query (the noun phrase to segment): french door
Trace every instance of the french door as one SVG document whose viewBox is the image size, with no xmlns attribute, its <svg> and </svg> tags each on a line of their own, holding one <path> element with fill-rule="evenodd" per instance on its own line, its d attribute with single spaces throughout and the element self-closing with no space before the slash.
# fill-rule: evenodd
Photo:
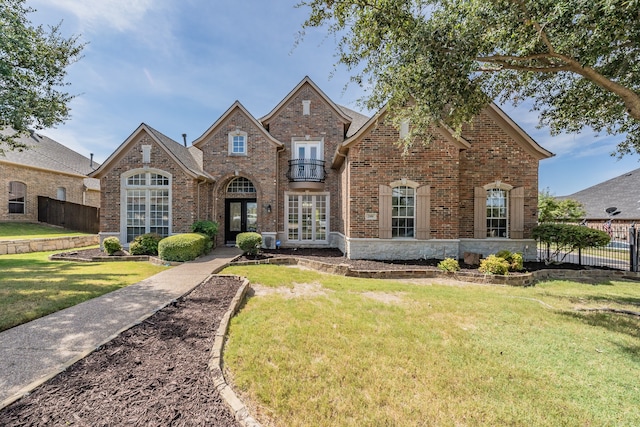
<svg viewBox="0 0 640 427">
<path fill-rule="evenodd" d="M 227 244 L 235 243 L 236 238 L 239 233 L 257 230 L 257 206 L 256 199 L 227 199 L 225 203 L 225 240 Z"/>
</svg>

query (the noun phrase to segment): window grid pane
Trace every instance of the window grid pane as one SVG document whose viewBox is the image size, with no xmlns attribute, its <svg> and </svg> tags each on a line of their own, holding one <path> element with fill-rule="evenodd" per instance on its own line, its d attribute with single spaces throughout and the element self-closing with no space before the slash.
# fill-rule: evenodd
<svg viewBox="0 0 640 427">
<path fill-rule="evenodd" d="M 495 188 L 487 190 L 487 237 L 499 237 L 508 238 L 508 226 L 507 191 Z"/>
<path fill-rule="evenodd" d="M 244 154 L 246 150 L 245 149 L 245 138 L 242 134 L 237 136 L 233 136 L 232 141 L 232 153 L 240 154 Z"/>
<path fill-rule="evenodd" d="M 156 233 L 164 237 L 168 236 L 170 231 L 170 202 L 169 193 L 170 177 L 159 173 L 146 172 L 130 176 L 126 181 L 127 186 L 148 187 L 146 188 L 126 189 L 126 230 L 127 242 L 131 242 L 138 236 L 147 233 Z"/>
<path fill-rule="evenodd" d="M 328 197 L 325 195 L 294 195 L 288 197 L 288 239 L 291 240 L 311 242 L 316 241 L 326 241 L 328 234 L 328 224 L 327 217 Z"/>
<path fill-rule="evenodd" d="M 127 185 L 130 186 L 142 186 L 146 185 L 146 173 L 141 173 L 143 174 L 138 174 L 130 176 L 127 180 Z"/>
<path fill-rule="evenodd" d="M 288 240 L 298 240 L 299 224 L 299 201 L 298 196 L 289 196 L 288 203 Z"/>
<path fill-rule="evenodd" d="M 227 188 L 227 193 L 256 193 L 256 190 L 252 182 L 248 179 L 243 177 L 238 177 L 240 178 L 236 178 L 230 182 Z"/>
<path fill-rule="evenodd" d="M 414 231 L 415 196 L 415 192 L 414 188 L 403 186 L 392 188 L 392 237 L 397 237 L 414 238 Z"/>
<path fill-rule="evenodd" d="M 16 181 L 10 181 L 9 184 L 8 211 L 9 213 L 24 214 L 25 212 L 26 188 L 26 184 Z"/>
</svg>

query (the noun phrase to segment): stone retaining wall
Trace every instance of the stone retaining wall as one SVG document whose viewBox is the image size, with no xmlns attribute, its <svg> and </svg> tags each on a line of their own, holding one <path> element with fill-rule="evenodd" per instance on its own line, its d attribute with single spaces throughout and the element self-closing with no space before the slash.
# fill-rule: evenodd
<svg viewBox="0 0 640 427">
<path fill-rule="evenodd" d="M 53 251 L 71 249 L 96 245 L 100 242 L 97 235 L 84 235 L 82 236 L 71 236 L 48 238 L 13 240 L 0 240 L 0 255 L 13 254 L 17 254 L 34 252 Z"/>
<path fill-rule="evenodd" d="M 261 264 L 299 265 L 327 273 L 361 278 L 396 279 L 445 278 L 477 283 L 496 284 L 515 286 L 533 286 L 537 281 L 549 279 L 563 279 L 577 281 L 588 281 L 627 280 L 640 281 L 640 273 L 626 271 L 590 269 L 586 270 L 573 270 L 555 269 L 541 270 L 529 273 L 502 275 L 495 275 L 470 272 L 457 272 L 451 273 L 438 270 L 413 269 L 397 270 L 352 270 L 348 264 L 331 264 L 303 258 L 283 257 L 263 260 L 236 262 L 232 262 L 231 265 Z"/>
</svg>

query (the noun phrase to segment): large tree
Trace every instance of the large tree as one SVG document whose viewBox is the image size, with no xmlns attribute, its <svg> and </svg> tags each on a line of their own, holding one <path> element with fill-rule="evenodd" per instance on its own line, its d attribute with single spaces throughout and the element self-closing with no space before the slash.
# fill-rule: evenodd
<svg viewBox="0 0 640 427">
<path fill-rule="evenodd" d="M 640 2 L 635 0 L 306 0 L 298 6 L 310 8 L 310 14 L 302 29 L 325 26 L 337 38 L 338 60 L 351 71 L 353 81 L 371 88 L 364 100 L 368 108 L 379 108 L 386 103 L 398 122 L 410 116 L 415 129 L 424 130 L 437 121 L 458 130 L 492 100 L 517 104 L 528 99 L 533 100 L 533 108 L 538 111 L 541 125 L 549 126 L 553 134 L 563 131 L 576 132 L 588 126 L 598 132 L 626 135 L 626 139 L 617 146 L 619 155 L 640 151 Z M 398 107 L 412 105 L 404 114 Z"/>
<path fill-rule="evenodd" d="M 74 97 L 64 91 L 66 71 L 69 65 L 79 59 L 84 45 L 79 42 L 77 36 L 66 38 L 60 34 L 59 25 L 51 27 L 46 30 L 40 26 L 33 26 L 26 16 L 34 10 L 24 5 L 25 0 L 0 0 L 0 129 L 6 130 L 11 128 L 18 133 L 6 132 L 0 133 L 0 142 L 6 142 L 10 148 L 20 147 L 16 137 L 32 129 L 42 129 L 64 122 L 69 116 L 68 102 Z"/>
</svg>

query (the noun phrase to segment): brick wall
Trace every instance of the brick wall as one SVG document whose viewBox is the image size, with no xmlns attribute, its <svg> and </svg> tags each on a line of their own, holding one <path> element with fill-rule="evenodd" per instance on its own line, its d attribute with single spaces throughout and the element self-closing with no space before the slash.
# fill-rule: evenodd
<svg viewBox="0 0 640 427">
<path fill-rule="evenodd" d="M 100 226 L 101 232 L 120 232 L 121 186 L 121 175 L 135 169 L 143 168 L 142 159 L 142 145 L 152 145 L 150 167 L 170 173 L 172 177 L 172 233 L 178 233 L 189 232 L 191 224 L 197 219 L 198 193 L 198 183 L 190 176 L 166 153 L 165 149 L 156 144 L 154 140 L 143 130 L 135 138 L 118 157 L 107 172 L 101 177 L 102 205 L 100 216 Z"/>
<path fill-rule="evenodd" d="M 460 238 L 473 238 L 473 221 L 474 187 L 480 187 L 499 180 L 514 187 L 524 187 L 524 238 L 530 237 L 532 228 L 537 224 L 538 172 L 538 161 L 492 120 L 487 113 L 482 112 L 475 120 L 472 127 L 465 129 L 462 135 L 473 147 L 460 153 Z"/>
<path fill-rule="evenodd" d="M 205 171 L 214 177 L 217 182 L 210 188 L 211 202 L 210 214 L 220 225 L 220 230 L 217 244 L 223 244 L 225 220 L 225 198 L 256 198 L 258 206 L 258 232 L 276 232 L 276 177 L 277 147 L 254 122 L 239 107 L 233 111 L 197 145 L 203 152 L 203 162 Z M 229 155 L 228 134 L 236 131 L 247 132 L 247 155 Z M 256 194 L 237 193 L 227 195 L 226 190 L 229 182 L 239 176 L 250 179 L 256 189 Z M 272 212 L 268 213 L 266 208 L 267 204 L 272 206 Z"/>
<path fill-rule="evenodd" d="M 396 143 L 398 139 L 398 132 L 391 124 L 382 121 L 349 149 L 348 158 L 350 218 L 348 238 L 377 238 L 379 226 L 378 220 L 365 220 L 365 213 L 379 213 L 379 184 L 388 185 L 403 178 L 417 183 L 421 186 L 431 186 L 431 205 L 430 232 L 431 238 L 440 239 L 457 238 L 459 210 L 458 196 L 459 188 L 459 149 L 441 138 L 436 138 L 427 146 L 416 144 L 404 156 L 401 148 Z"/>
<path fill-rule="evenodd" d="M 66 188 L 66 200 L 73 203 L 99 207 L 99 191 L 86 191 L 84 187 L 84 177 L 68 175 L 45 170 L 0 163 L 0 221 L 21 221 L 36 222 L 38 218 L 37 196 L 44 196 L 57 199 L 57 188 L 62 187 Z M 8 191 L 10 181 L 17 181 L 27 184 L 25 214 L 8 214 Z"/>
<path fill-rule="evenodd" d="M 324 139 L 324 155 L 326 178 L 322 191 L 331 193 L 329 207 L 331 215 L 329 223 L 330 231 L 336 231 L 343 232 L 343 223 L 339 217 L 341 212 L 340 193 L 341 175 L 329 166 L 338 146 L 344 140 L 345 124 L 333 107 L 325 101 L 321 95 L 309 84 L 305 83 L 268 121 L 269 131 L 274 137 L 284 144 L 285 148 L 278 156 L 278 193 L 283 196 L 278 199 L 277 222 L 278 231 L 285 231 L 284 207 L 286 202 L 284 198 L 284 192 L 295 191 L 291 187 L 286 174 L 289 167 L 288 161 L 297 156 L 292 153 L 292 138 L 304 138 L 308 135 L 310 140 Z M 310 100 L 310 115 L 303 115 L 303 100 Z"/>
</svg>

